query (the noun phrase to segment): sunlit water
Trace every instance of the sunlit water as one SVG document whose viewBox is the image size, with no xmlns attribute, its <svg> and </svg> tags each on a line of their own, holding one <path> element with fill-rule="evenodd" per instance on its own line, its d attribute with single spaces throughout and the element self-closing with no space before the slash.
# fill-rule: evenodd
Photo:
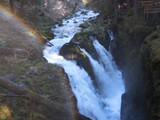
<svg viewBox="0 0 160 120">
<path fill-rule="evenodd" d="M 81 49 L 88 57 L 92 66 L 96 79 L 97 86 L 95 87 L 91 78 L 88 74 L 84 69 L 77 66 L 76 61 L 63 59 L 65 58 L 62 58 L 64 57 L 59 55 L 60 48 L 65 44 L 69 42 L 78 31 L 79 33 L 81 29 L 80 29 L 79 25 L 85 22 L 85 21 L 95 19 L 97 15 L 100 15 L 97 13 L 92 12 L 94 11 L 84 10 L 84 9 L 74 14 L 72 18 L 65 20 L 63 20 L 63 24 L 61 27 L 57 25 L 56 26 L 53 30 L 55 35 L 54 39 L 50 41 L 50 42 L 55 45 L 52 47 L 46 46 L 46 49 L 42 52 L 44 53 L 44 57 L 48 60 L 49 63 L 57 64 L 63 67 L 66 73 L 68 74 L 71 87 L 74 94 L 77 100 L 77 106 L 80 113 L 88 117 L 93 120 L 119 120 L 120 116 L 121 96 L 124 91 L 124 89 L 122 77 L 121 73 L 117 68 L 113 60 L 111 53 L 106 50 L 96 39 L 94 39 L 93 44 L 99 56 L 98 61 L 92 58 L 90 54 L 88 53 L 83 49 Z"/>
</svg>

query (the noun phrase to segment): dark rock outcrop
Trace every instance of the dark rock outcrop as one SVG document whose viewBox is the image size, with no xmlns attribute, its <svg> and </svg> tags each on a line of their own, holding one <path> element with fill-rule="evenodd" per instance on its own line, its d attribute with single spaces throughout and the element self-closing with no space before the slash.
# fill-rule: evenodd
<svg viewBox="0 0 160 120">
<path fill-rule="evenodd" d="M 82 48 L 84 48 L 92 57 L 96 59 L 97 57 L 98 59 L 98 56 L 95 49 L 93 45 L 93 39 L 90 38 L 95 35 L 93 34 L 95 33 L 89 32 L 81 32 L 79 33 L 78 33 L 75 35 L 71 41 L 72 43 L 76 44 Z"/>
<path fill-rule="evenodd" d="M 115 40 L 112 45 L 112 49 L 114 57 L 123 74 L 125 82 L 126 92 L 123 96 L 122 99 L 122 117 L 121 115 L 122 120 L 158 120 L 159 118 L 159 109 L 159 105 L 156 106 L 154 102 L 158 102 L 159 93 L 155 90 L 159 87 L 155 87 L 156 81 L 159 81 L 159 71 L 157 66 L 159 66 L 159 54 L 158 50 L 159 46 L 159 41 L 158 43 L 159 35 L 158 31 L 157 29 L 154 33 L 153 31 L 154 25 L 151 26 L 146 23 L 144 24 L 143 25 L 144 21 L 138 21 L 141 22 L 136 24 L 134 23 L 136 22 L 132 21 L 132 16 L 125 16 L 121 18 L 121 20 L 117 22 L 119 23 L 114 23 L 112 27 L 115 33 Z"/>
<path fill-rule="evenodd" d="M 80 50 L 80 48 L 85 49 L 94 59 L 98 60 L 98 56 L 99 57 L 94 47 L 93 42 L 96 38 L 97 37 L 101 44 L 106 43 L 108 43 L 106 42 L 110 40 L 105 38 L 110 37 L 106 35 L 107 32 L 103 32 L 106 30 L 102 30 L 104 31 L 98 35 L 99 31 L 100 33 L 99 29 L 103 27 L 100 27 L 94 31 L 94 29 L 89 27 L 90 28 L 85 28 L 82 30 L 83 32 L 78 33 L 72 38 L 71 42 L 68 43 L 63 46 L 60 51 L 60 55 L 62 55 L 65 59 L 74 60 L 77 62 L 77 65 L 85 69 L 91 77 L 93 81 L 93 82 L 96 86 L 98 84 L 95 81 L 95 76 L 91 65 L 88 58 L 85 54 L 85 53 Z M 107 44 L 103 45 L 106 46 L 108 49 L 108 45 Z"/>
<path fill-rule="evenodd" d="M 152 90 L 150 91 L 150 95 L 148 103 L 150 110 L 151 119 L 155 120 L 159 120 L 160 118 L 160 29 L 158 28 L 154 31 L 148 36 L 146 38 L 144 41 L 144 43 L 141 48 L 141 54 L 143 59 L 142 60 L 144 64 L 143 65 L 145 70 L 145 74 L 147 78 L 144 80 L 150 81 L 150 86 L 152 86 Z"/>
<path fill-rule="evenodd" d="M 132 93 L 130 92 L 131 93 L 126 93 L 122 95 L 122 99 L 121 112 L 121 120 L 135 120 L 136 117 L 136 120 L 150 120 L 150 119 L 147 114 L 148 114 L 148 111 L 146 111 L 147 107 L 146 100 L 143 98 L 145 98 L 143 94 Z"/>
<path fill-rule="evenodd" d="M 92 120 L 80 114 L 79 115 L 79 116 L 77 120 Z"/>
<path fill-rule="evenodd" d="M 147 107 L 148 91 L 152 90 L 151 89 L 151 87 L 149 87 L 150 82 L 146 82 L 145 76 L 144 75 L 144 71 L 143 67 L 142 58 L 140 54 L 140 47 L 143 42 L 142 42 L 147 34 L 149 33 L 144 31 L 144 33 L 140 35 L 136 35 L 140 33 L 128 33 L 126 29 L 126 31 L 118 30 L 118 36 L 113 43 L 112 48 L 112 52 L 117 63 L 123 73 L 123 75 L 125 82 L 126 93 L 123 95 L 122 100 L 122 106 L 121 111 L 122 113 L 121 120 L 149 120 L 149 108 Z M 125 30 L 125 29 L 126 28 L 122 29 Z"/>
<path fill-rule="evenodd" d="M 84 54 L 86 53 L 84 53 L 80 50 L 78 46 L 71 42 L 66 44 L 61 48 L 60 52 L 60 56 L 61 55 L 66 59 L 71 60 L 75 60 L 77 63 L 77 65 L 85 69 L 91 77 L 93 80 L 94 78 L 95 77 L 90 63 L 88 57 Z"/>
</svg>

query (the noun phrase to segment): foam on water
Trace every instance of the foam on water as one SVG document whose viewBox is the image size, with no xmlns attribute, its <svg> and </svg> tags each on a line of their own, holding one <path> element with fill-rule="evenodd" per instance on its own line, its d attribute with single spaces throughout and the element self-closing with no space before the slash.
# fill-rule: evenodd
<svg viewBox="0 0 160 120">
<path fill-rule="evenodd" d="M 84 51 L 88 57 L 91 63 L 96 76 L 96 79 L 98 84 L 98 88 L 97 88 L 93 85 L 93 81 L 86 71 L 78 66 L 77 65 L 75 61 L 70 61 L 65 59 L 61 56 L 59 55 L 59 51 L 62 46 L 70 41 L 77 32 L 80 32 L 81 29 L 80 29 L 79 25 L 88 20 L 91 20 L 95 18 L 99 14 L 92 11 L 84 9 L 80 11 L 74 14 L 72 18 L 64 20 L 62 26 L 60 26 L 56 25 L 56 26 L 53 30 L 55 37 L 54 39 L 50 41 L 50 42 L 55 45 L 52 47 L 46 46 L 46 49 L 42 52 L 44 53 L 44 57 L 48 60 L 48 62 L 53 64 L 57 64 L 63 67 L 66 73 L 68 74 L 71 87 L 74 94 L 77 100 L 77 106 L 80 113 L 92 119 L 93 120 L 119 120 L 120 109 L 121 99 L 121 95 L 124 91 L 123 85 L 122 82 L 122 77 L 120 71 L 117 70 L 116 66 L 113 61 L 110 52 L 106 51 L 104 47 L 103 46 L 99 44 L 97 40 L 94 40 L 94 46 L 96 50 L 99 55 L 99 62 L 93 59 L 86 51 L 82 49 L 82 51 Z M 82 14 L 82 11 L 84 13 L 86 14 Z"/>
<path fill-rule="evenodd" d="M 105 112 L 106 118 L 105 120 L 118 120 L 120 117 L 121 98 L 121 96 L 124 92 L 124 88 L 123 84 L 122 75 L 120 71 L 117 68 L 114 62 L 113 61 L 112 55 L 96 40 L 95 41 L 94 39 L 93 44 L 99 56 L 99 60 L 98 61 L 92 58 L 90 54 L 88 53 L 83 49 L 81 49 L 88 57 L 90 61 L 95 74 L 98 85 L 98 92 L 100 101 L 100 105 L 102 105 L 103 112 Z"/>
</svg>

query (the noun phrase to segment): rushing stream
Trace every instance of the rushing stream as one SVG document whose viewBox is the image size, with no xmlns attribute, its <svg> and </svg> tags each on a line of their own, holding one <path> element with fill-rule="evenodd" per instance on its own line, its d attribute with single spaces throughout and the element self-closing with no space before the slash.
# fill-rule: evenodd
<svg viewBox="0 0 160 120">
<path fill-rule="evenodd" d="M 68 74 L 71 87 L 74 94 L 77 100 L 77 106 L 80 113 L 88 117 L 92 120 L 119 120 L 120 118 L 121 95 L 124 93 L 124 89 L 122 77 L 121 73 L 117 68 L 114 62 L 113 61 L 111 53 L 108 51 L 93 37 L 93 44 L 99 56 L 98 60 L 93 59 L 92 56 L 83 49 L 80 48 L 87 56 L 89 59 L 92 66 L 92 68 L 96 77 L 96 81 L 98 84 L 95 88 L 93 81 L 86 71 L 82 68 L 78 66 L 77 67 L 76 61 L 63 59 L 65 58 L 62 58 L 64 57 L 59 55 L 60 48 L 65 44 L 69 42 L 78 31 L 79 33 L 81 29 L 80 29 L 79 25 L 85 22 L 85 21 L 95 19 L 98 14 L 99 13 L 94 13 L 93 11 L 85 10 L 84 9 L 74 14 L 72 18 L 65 20 L 63 20 L 63 25 L 61 26 L 56 25 L 56 26 L 53 30 L 55 35 L 54 39 L 50 41 L 50 42 L 55 45 L 52 47 L 46 46 L 46 49 L 42 52 L 44 53 L 44 57 L 48 60 L 49 63 L 57 64 L 63 67 L 66 73 Z M 111 39 L 113 36 L 113 34 L 110 34 Z"/>
</svg>

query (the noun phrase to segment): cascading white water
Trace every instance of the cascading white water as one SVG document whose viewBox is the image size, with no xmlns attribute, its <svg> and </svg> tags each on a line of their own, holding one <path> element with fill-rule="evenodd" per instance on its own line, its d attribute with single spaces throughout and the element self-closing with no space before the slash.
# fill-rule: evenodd
<svg viewBox="0 0 160 120">
<path fill-rule="evenodd" d="M 104 47 L 98 43 L 97 39 L 93 41 L 95 49 L 99 55 L 99 60 L 97 61 L 92 58 L 86 51 L 82 49 L 82 51 L 84 51 L 88 57 L 92 65 L 96 78 L 98 84 L 98 88 L 97 88 L 93 85 L 93 81 L 86 71 L 78 66 L 77 65 L 75 61 L 67 60 L 66 60 L 61 56 L 59 55 L 59 51 L 62 46 L 70 41 L 76 33 L 80 31 L 79 25 L 88 20 L 89 19 L 94 19 L 99 14 L 92 12 L 94 11 L 85 10 L 83 9 L 75 14 L 72 18 L 63 21 L 63 26 L 59 27 L 58 24 L 53 30 L 55 35 L 54 39 L 50 41 L 50 42 L 55 45 L 52 47 L 46 46 L 46 49 L 42 52 L 44 53 L 44 57 L 48 60 L 49 63 L 57 64 L 63 67 L 66 73 L 68 74 L 71 87 L 74 94 L 77 100 L 77 106 L 79 110 L 80 113 L 88 117 L 93 120 L 119 120 L 120 112 L 121 96 L 124 91 L 124 89 L 122 81 L 122 77 L 120 71 L 117 70 L 116 66 L 113 61 L 110 52 L 106 51 Z M 84 13 L 86 14 L 81 14 Z"/>
<path fill-rule="evenodd" d="M 112 55 L 95 39 L 93 42 L 93 44 L 99 56 L 99 60 L 98 61 L 94 59 L 83 49 L 81 49 L 88 57 L 91 63 L 93 69 L 96 76 L 96 80 L 98 81 L 98 93 L 101 107 L 105 113 L 106 117 L 106 119 L 104 120 L 119 120 L 120 116 L 121 97 L 121 96 L 124 92 L 124 88 L 123 84 L 122 75 L 120 71 L 118 71 L 118 70 L 114 62 L 113 63 Z"/>
<path fill-rule="evenodd" d="M 111 51 L 111 46 L 113 39 L 114 41 L 114 36 L 112 31 L 109 29 L 107 31 L 108 35 L 109 33 L 110 38 L 109 47 L 109 51 Z"/>
</svg>

